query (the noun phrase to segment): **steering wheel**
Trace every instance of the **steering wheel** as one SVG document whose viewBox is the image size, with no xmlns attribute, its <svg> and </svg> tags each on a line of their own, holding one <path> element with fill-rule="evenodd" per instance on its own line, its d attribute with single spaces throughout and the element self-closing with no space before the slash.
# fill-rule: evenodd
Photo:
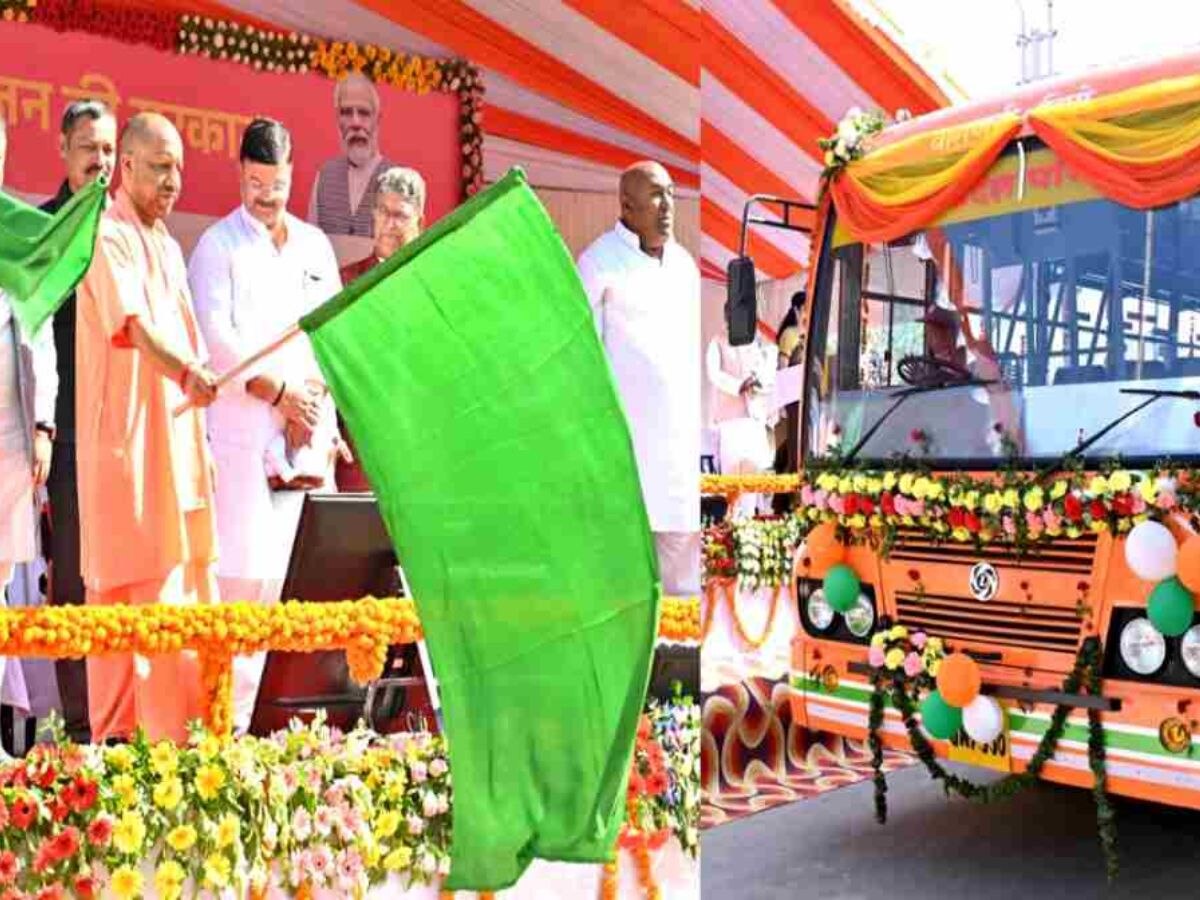
<svg viewBox="0 0 1200 900">
<path fill-rule="evenodd" d="M 969 381 L 975 377 L 968 368 L 955 362 L 928 355 L 910 355 L 902 358 L 897 365 L 897 374 L 907 384 L 920 387 L 947 385 Z"/>
</svg>

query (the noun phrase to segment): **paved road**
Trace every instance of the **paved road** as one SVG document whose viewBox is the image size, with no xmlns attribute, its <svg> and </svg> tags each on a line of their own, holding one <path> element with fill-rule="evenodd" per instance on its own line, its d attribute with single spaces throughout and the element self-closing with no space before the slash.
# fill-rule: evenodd
<svg viewBox="0 0 1200 900">
<path fill-rule="evenodd" d="M 889 776 L 889 822 L 881 827 L 873 821 L 871 783 L 844 788 L 706 831 L 702 839 L 702 895 L 705 900 L 1010 900 L 1076 900 L 1197 896 L 1200 892 L 1200 813 L 1129 802 L 1118 803 L 1117 820 L 1122 872 L 1113 887 L 1106 886 L 1089 792 L 1043 785 L 1005 803 L 987 807 L 946 798 L 923 769 L 914 767 Z M 974 779 L 989 777 L 971 770 Z"/>
</svg>

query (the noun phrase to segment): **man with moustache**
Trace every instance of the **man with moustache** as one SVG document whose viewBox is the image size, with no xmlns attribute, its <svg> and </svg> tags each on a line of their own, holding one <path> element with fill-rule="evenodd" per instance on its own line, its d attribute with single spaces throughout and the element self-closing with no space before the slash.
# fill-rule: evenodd
<svg viewBox="0 0 1200 900">
<path fill-rule="evenodd" d="M 83 605 L 86 591 L 80 573 L 80 550 L 75 421 L 75 348 L 76 318 L 75 299 L 72 294 L 59 309 L 52 320 L 60 388 L 57 395 L 52 463 L 48 483 L 52 524 L 50 546 L 50 605 Z M 77 192 L 100 176 L 111 177 L 116 157 L 116 119 L 107 106 L 98 100 L 82 99 L 69 103 L 62 116 L 60 150 L 67 173 L 56 195 L 39 208 L 53 215 Z M 88 720 L 86 666 L 84 660 L 56 660 L 55 667 L 67 735 L 79 744 L 91 742 Z"/>
<path fill-rule="evenodd" d="M 205 437 L 205 408 L 216 396 L 216 377 L 206 364 L 207 352 L 193 313 L 182 252 L 164 224 L 182 187 L 183 149 L 179 133 L 169 120 L 157 113 L 140 113 L 124 125 L 119 142 L 120 187 L 100 222 L 93 262 L 78 290 L 76 333 L 76 409 L 81 412 L 76 424 L 82 573 L 88 605 L 165 603 L 175 605 L 216 602 L 214 563 L 216 556 L 212 460 Z M 194 652 L 141 656 L 124 653 L 87 658 L 92 737 L 95 742 L 130 739 L 140 726 L 151 739 L 185 740 L 187 723 L 201 714 L 201 682 Z M 173 410 L 187 400 L 192 406 L 180 416 Z"/>
<path fill-rule="evenodd" d="M 342 284 L 348 284 L 364 274 L 420 235 L 424 220 L 426 189 L 424 180 L 417 170 L 401 167 L 393 167 L 383 172 L 377 181 L 373 224 L 375 237 L 372 251 L 367 257 L 343 267 L 340 271 Z M 339 458 L 336 464 L 335 480 L 339 491 L 352 492 L 365 492 L 371 489 L 355 453 L 347 431 L 339 417 L 339 429 L 348 449 L 347 456 Z"/>
<path fill-rule="evenodd" d="M 393 165 L 382 156 L 378 144 L 381 112 L 378 92 L 370 79 L 358 72 L 351 72 L 338 82 L 334 91 L 334 104 L 343 155 L 329 160 L 321 166 L 313 183 L 307 219 L 329 235 L 347 235 L 372 238 L 376 187 L 381 173 Z"/>
<path fill-rule="evenodd" d="M 590 245 L 578 259 L 578 268 L 607 354 L 630 427 L 646 506 L 658 556 L 662 588 L 669 595 L 690 595 L 700 592 L 699 476 L 700 440 L 700 274 L 689 253 L 674 240 L 674 186 L 668 172 L 658 163 L 643 160 L 624 171 L 619 182 L 620 216 L 615 226 Z"/>
<path fill-rule="evenodd" d="M 217 467 L 216 512 L 221 551 L 217 572 L 222 602 L 274 603 L 279 599 L 303 502 L 303 488 L 333 487 L 333 461 L 339 445 L 333 406 L 306 336 L 292 340 L 248 374 L 225 387 L 209 412 L 209 435 Z M 316 228 L 286 211 L 293 173 L 291 136 L 281 123 L 260 117 L 246 128 L 240 150 L 240 206 L 202 234 L 189 263 L 189 277 L 200 325 L 219 371 L 229 370 L 342 289 L 331 242 Z M 234 726 L 243 732 L 249 724 L 266 654 L 234 660 Z"/>
</svg>

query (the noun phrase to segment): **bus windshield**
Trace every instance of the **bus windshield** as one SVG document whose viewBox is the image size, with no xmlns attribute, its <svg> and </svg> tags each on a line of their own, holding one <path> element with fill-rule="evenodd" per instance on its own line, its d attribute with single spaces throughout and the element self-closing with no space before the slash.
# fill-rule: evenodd
<svg viewBox="0 0 1200 900">
<path fill-rule="evenodd" d="M 976 190 L 932 227 L 885 245 L 856 243 L 833 224 L 812 320 L 811 371 L 807 390 L 806 455 L 817 458 L 856 445 L 909 385 L 945 387 L 912 396 L 863 443 L 857 457 L 876 464 L 903 455 L 939 462 L 984 467 L 1013 458 L 1037 461 L 1058 459 L 1146 397 L 1122 393 L 1122 389 L 1200 390 L 1200 199 L 1144 211 L 1123 207 L 1074 179 L 1049 149 L 1041 148 L 1024 155 L 1005 154 Z M 1136 414 L 1086 450 L 1085 457 L 1136 460 L 1195 457 L 1200 451 L 1194 404 L 1165 399 Z"/>
</svg>

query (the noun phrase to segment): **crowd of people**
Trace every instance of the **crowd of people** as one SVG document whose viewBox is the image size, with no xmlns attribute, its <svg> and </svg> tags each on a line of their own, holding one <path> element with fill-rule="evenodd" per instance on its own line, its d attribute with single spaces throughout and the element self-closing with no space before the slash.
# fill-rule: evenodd
<svg viewBox="0 0 1200 900">
<path fill-rule="evenodd" d="M 258 117 L 245 128 L 239 148 L 239 206 L 204 231 L 188 260 L 166 226 L 184 181 L 183 144 L 173 122 L 154 112 L 141 112 L 121 124 L 103 102 L 80 99 L 67 107 L 60 131 L 65 180 L 43 209 L 52 213 L 100 175 L 116 183 L 102 216 L 92 264 L 77 289 L 38 336 L 26 335 L 0 292 L 0 585 L 38 552 L 39 514 L 48 511 L 49 602 L 55 605 L 247 602 L 273 604 L 280 596 L 305 490 L 369 490 L 306 338 L 296 339 L 238 377 L 221 377 L 305 315 L 422 234 L 427 186 L 418 172 L 383 160 L 374 139 L 378 99 L 369 80 L 354 75 L 338 84 L 334 96 L 346 155 L 325 164 L 315 179 L 307 222 L 288 211 L 293 172 L 291 135 L 283 123 Z M 580 257 L 579 269 L 629 422 L 665 591 L 680 594 L 699 591 L 699 509 L 696 470 L 699 411 L 699 270 L 674 238 L 674 187 L 664 167 L 646 161 L 620 176 L 620 220 Z M 152 738 L 182 739 L 200 709 L 198 661 L 187 653 L 149 657 L 113 655 L 57 663 L 57 679 L 68 736 L 79 742 L 127 741 L 139 726 Z M 235 661 L 234 728 L 248 728 L 265 659 L 261 656 Z M 372 236 L 373 253 L 340 269 L 326 230 Z M 6 138 L 0 117 L 0 184 Z"/>
</svg>

